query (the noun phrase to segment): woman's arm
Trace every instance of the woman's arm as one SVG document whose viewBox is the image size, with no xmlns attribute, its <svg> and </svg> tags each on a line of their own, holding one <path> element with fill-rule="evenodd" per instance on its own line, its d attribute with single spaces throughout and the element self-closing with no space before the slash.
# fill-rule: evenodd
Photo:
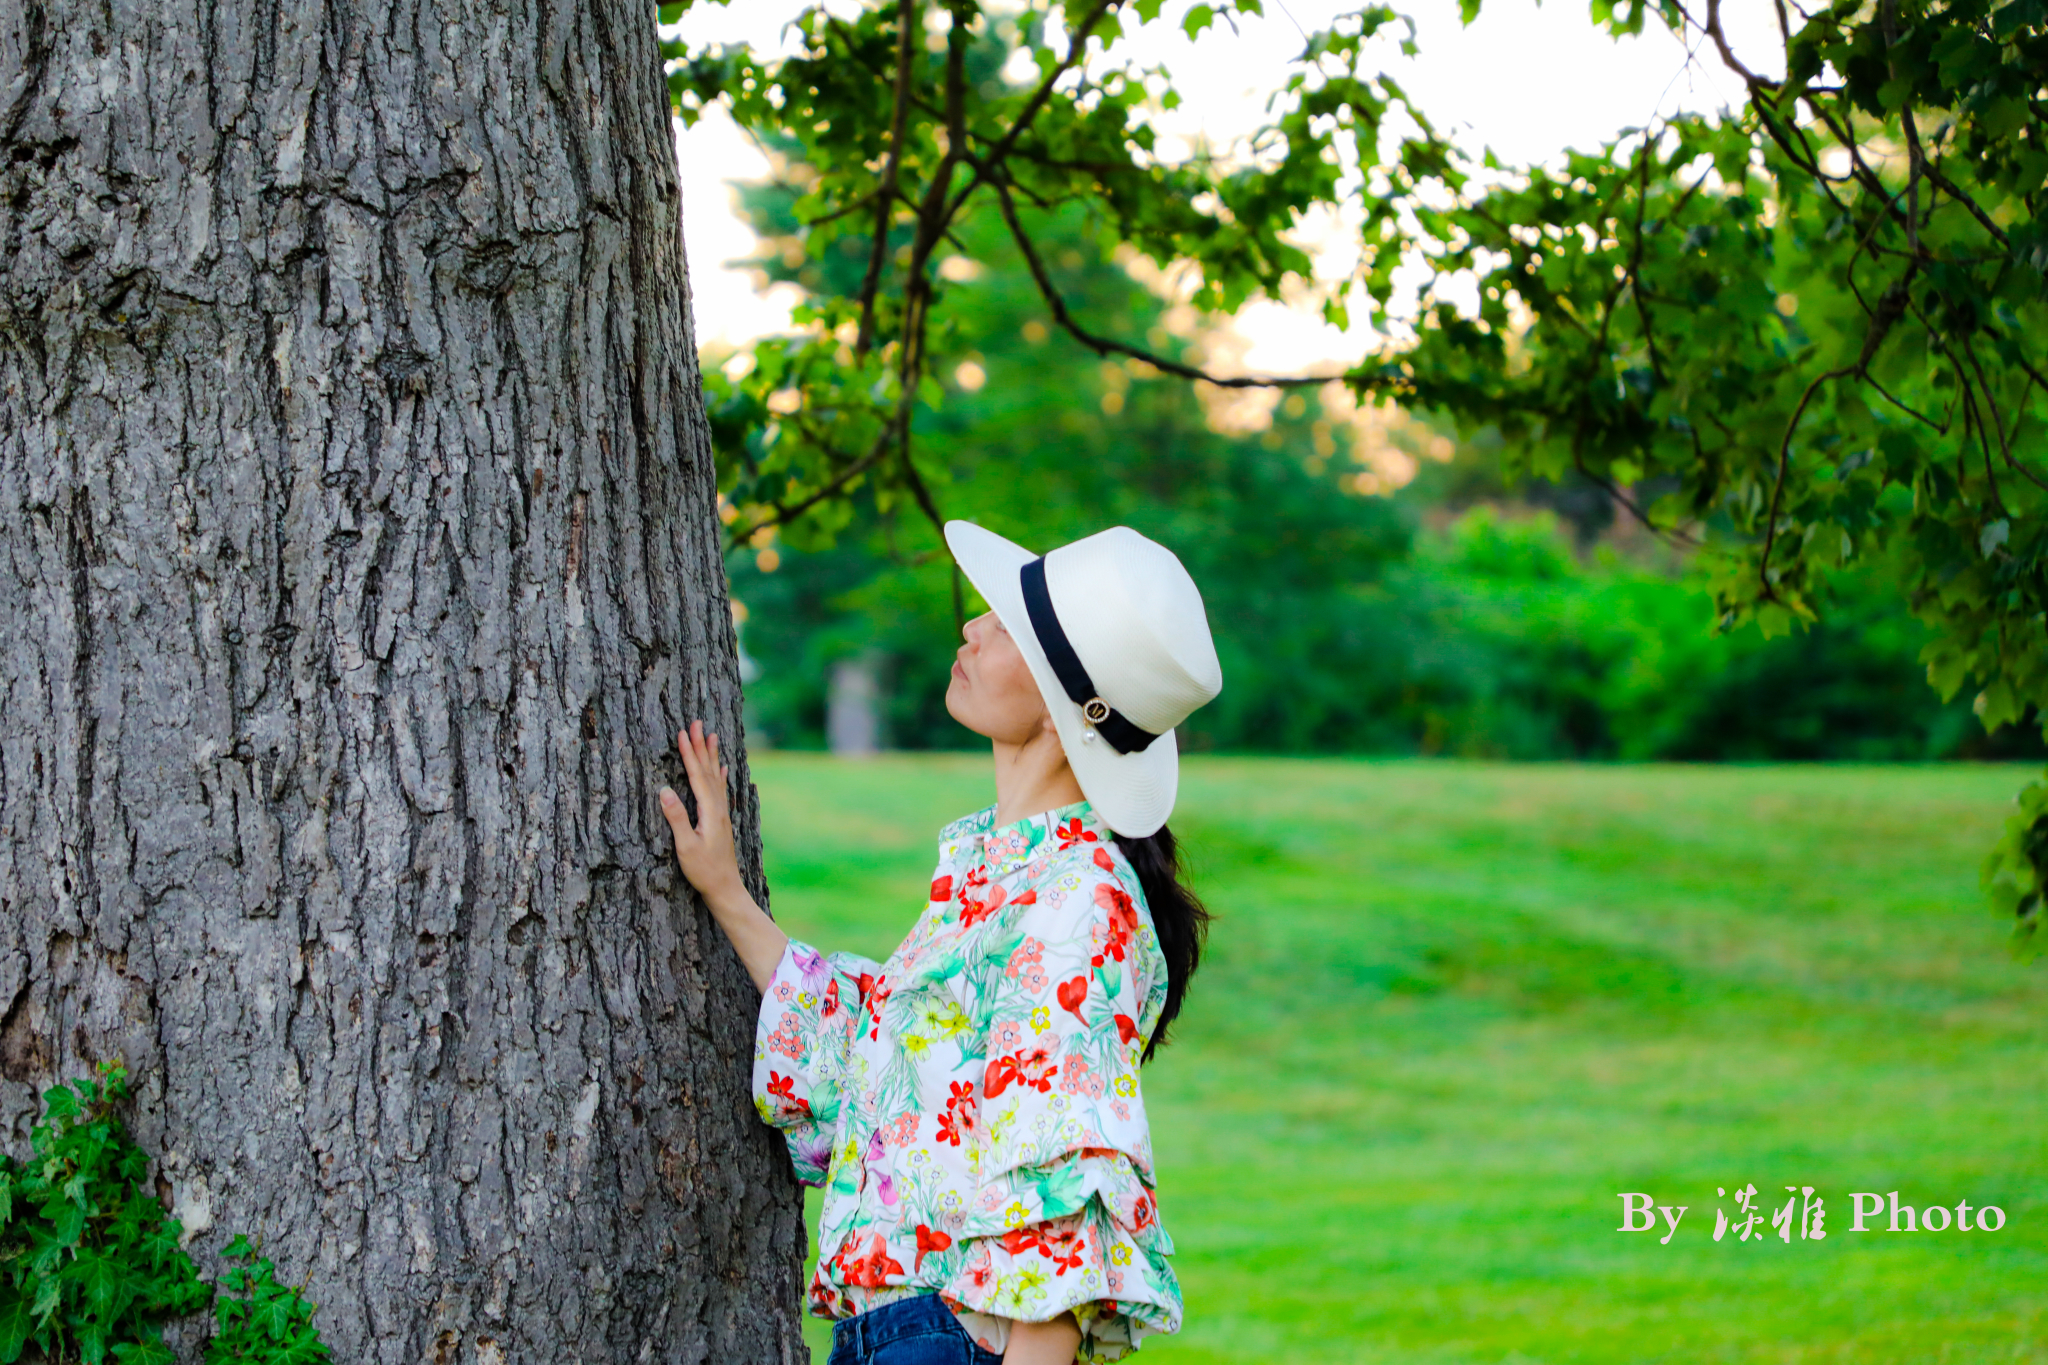
<svg viewBox="0 0 2048 1365">
<path fill-rule="evenodd" d="M 1013 1321 L 1008 1343 L 1003 1359 L 1006 1365 L 1072 1365 L 1082 1335 L 1071 1310 L 1047 1322 Z"/>
<path fill-rule="evenodd" d="M 696 889 L 734 947 L 758 989 L 765 990 L 790 940 L 758 905 L 740 878 L 730 818 L 727 767 L 719 761 L 717 735 L 705 735 L 702 721 L 693 721 L 689 729 L 678 733 L 678 746 L 698 809 L 698 823 L 692 827 L 684 801 L 667 785 L 660 792 L 661 807 L 673 831 L 676 854 L 686 879 Z"/>
</svg>

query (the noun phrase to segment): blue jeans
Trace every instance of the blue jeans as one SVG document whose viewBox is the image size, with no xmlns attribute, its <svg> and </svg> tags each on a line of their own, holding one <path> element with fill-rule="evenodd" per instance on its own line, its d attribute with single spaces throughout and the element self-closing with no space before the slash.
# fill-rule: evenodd
<svg viewBox="0 0 2048 1365">
<path fill-rule="evenodd" d="M 828 1365 L 1000 1365 L 1001 1357 L 978 1346 L 936 1294 L 925 1294 L 891 1303 L 834 1324 Z"/>
</svg>

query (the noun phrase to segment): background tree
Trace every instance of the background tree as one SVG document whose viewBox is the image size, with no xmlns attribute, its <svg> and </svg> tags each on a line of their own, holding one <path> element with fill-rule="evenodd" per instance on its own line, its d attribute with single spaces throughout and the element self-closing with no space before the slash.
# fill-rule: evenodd
<svg viewBox="0 0 2048 1365">
<path fill-rule="evenodd" d="M 501 6 L 191 3 L 122 8 L 36 0 L 0 10 L 0 550 L 10 586 L 0 610 L 0 1133 L 19 1149 L 38 1088 L 103 1056 L 124 1059 L 140 1092 L 133 1125 L 187 1231 L 243 1228 L 314 1301 L 338 1360 L 790 1360 L 796 1355 L 800 1206 L 786 1160 L 747 1102 L 752 993 L 731 953 L 677 882 L 654 792 L 676 776 L 665 737 L 691 715 L 734 733 L 739 694 L 679 235 L 674 152 L 651 11 L 611 0 Z M 740 821 L 759 895 L 754 810 L 746 799 Z"/>
<path fill-rule="evenodd" d="M 1665 533 L 1707 547 L 1723 628 L 1754 620 L 1771 632 L 1819 617 L 1839 569 L 1870 564 L 1936 633 L 1924 651 L 1930 679 L 1945 696 L 1973 680 L 1986 726 L 2048 714 L 2047 468 L 2037 463 L 2048 392 L 2035 338 L 2048 334 L 2048 232 L 2038 218 L 2048 170 L 2048 11 L 2036 0 L 1850 0 L 1813 13 L 1779 6 L 1782 79 L 1730 48 L 1717 5 L 1593 3 L 1594 19 L 1624 37 L 1654 18 L 1737 74 L 1747 95 L 1742 109 L 1663 120 L 1549 171 L 1463 155 L 1375 67 L 1404 28 L 1391 9 L 1370 6 L 1310 36 L 1261 129 L 1235 157 L 1161 161 L 1146 113 L 1179 102 L 1170 77 L 1105 55 L 1124 24 L 1162 22 L 1161 0 L 993 13 L 968 0 L 930 8 L 903 0 L 842 20 L 812 9 L 796 24 L 802 50 L 789 60 L 672 49 L 671 82 L 684 114 L 721 99 L 742 126 L 801 148 L 803 251 L 865 257 L 859 287 L 813 298 L 806 337 L 762 344 L 756 367 L 726 402 L 735 538 L 804 516 L 828 526 L 864 480 L 882 516 L 908 503 L 936 521 L 931 472 L 916 456 L 915 405 L 942 401 L 931 361 L 942 246 L 970 213 L 1001 219 L 1053 325 L 1092 351 L 1223 384 L 1302 386 L 1322 378 L 1212 375 L 1071 306 L 1036 242 L 1046 213 L 1084 209 L 1100 239 L 1195 272 L 1194 307 L 1220 313 L 1309 277 L 1308 260 L 1284 235 L 1311 206 L 1351 204 L 1365 247 L 1355 279 L 1394 339 L 1343 372 L 1352 388 L 1502 435 L 1510 472 L 1587 479 Z M 2048 786 L 2033 786 L 1985 878 L 2026 934 L 2038 923 L 2048 860 Z M 1189 31 L 1260 8 L 1244 1 L 1175 9 Z M 1030 50 L 1032 78 L 1001 80 L 1007 42 Z M 1400 306 L 1404 263 L 1425 280 L 1413 309 Z M 1324 304 L 1331 321 L 1350 319 L 1341 287 Z M 1477 286 L 1477 309 L 1452 304 L 1452 287 Z"/>
</svg>

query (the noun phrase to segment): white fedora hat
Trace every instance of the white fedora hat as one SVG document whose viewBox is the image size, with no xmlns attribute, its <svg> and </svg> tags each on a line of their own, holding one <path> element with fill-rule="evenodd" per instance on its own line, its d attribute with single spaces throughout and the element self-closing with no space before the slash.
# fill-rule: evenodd
<svg viewBox="0 0 2048 1365">
<path fill-rule="evenodd" d="M 1113 527 L 1039 556 L 970 522 L 954 520 L 944 527 L 948 545 L 960 567 L 1017 643 L 1032 671 L 1082 792 L 1113 831 L 1133 838 L 1154 834 L 1166 821 L 1176 799 L 1178 765 L 1174 727 L 1221 691 L 1221 673 L 1199 591 L 1174 553 L 1126 526 Z"/>
</svg>

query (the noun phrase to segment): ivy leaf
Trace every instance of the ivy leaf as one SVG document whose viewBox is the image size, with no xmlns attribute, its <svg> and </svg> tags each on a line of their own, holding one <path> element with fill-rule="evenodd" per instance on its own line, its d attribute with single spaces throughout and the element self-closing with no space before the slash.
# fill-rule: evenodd
<svg viewBox="0 0 2048 1365">
<path fill-rule="evenodd" d="M 275 1365 L 311 1365 L 331 1358 L 331 1352 L 320 1340 L 316 1331 L 309 1327 L 299 1333 L 289 1342 L 273 1353 L 271 1358 Z"/>
<path fill-rule="evenodd" d="M 282 1342 L 289 1337 L 295 1318 L 296 1296 L 273 1284 L 266 1284 L 265 1290 L 250 1304 L 249 1321 L 273 1341 Z"/>
<path fill-rule="evenodd" d="M 31 1312 L 42 1324 L 55 1315 L 61 1305 L 63 1284 L 56 1276 L 45 1276 L 39 1281 Z"/>
<path fill-rule="evenodd" d="M 34 1329 L 36 1317 L 25 1297 L 10 1283 L 0 1280 L 0 1365 L 11 1365 L 20 1359 Z"/>
<path fill-rule="evenodd" d="M 68 1199 L 59 1204 L 50 1221 L 56 1245 L 60 1247 L 71 1247 L 78 1243 L 83 1234 L 88 1216 L 86 1208 Z"/>
<path fill-rule="evenodd" d="M 77 1118 L 82 1110 L 78 1096 L 67 1086 L 60 1085 L 44 1092 L 46 1116 L 53 1125 L 61 1125 Z"/>
<path fill-rule="evenodd" d="M 73 1265 L 66 1269 L 65 1275 L 78 1289 L 86 1309 L 101 1320 L 112 1321 L 135 1299 L 139 1284 L 138 1278 L 129 1266 L 108 1256 L 87 1249 L 82 1251 Z"/>
</svg>

